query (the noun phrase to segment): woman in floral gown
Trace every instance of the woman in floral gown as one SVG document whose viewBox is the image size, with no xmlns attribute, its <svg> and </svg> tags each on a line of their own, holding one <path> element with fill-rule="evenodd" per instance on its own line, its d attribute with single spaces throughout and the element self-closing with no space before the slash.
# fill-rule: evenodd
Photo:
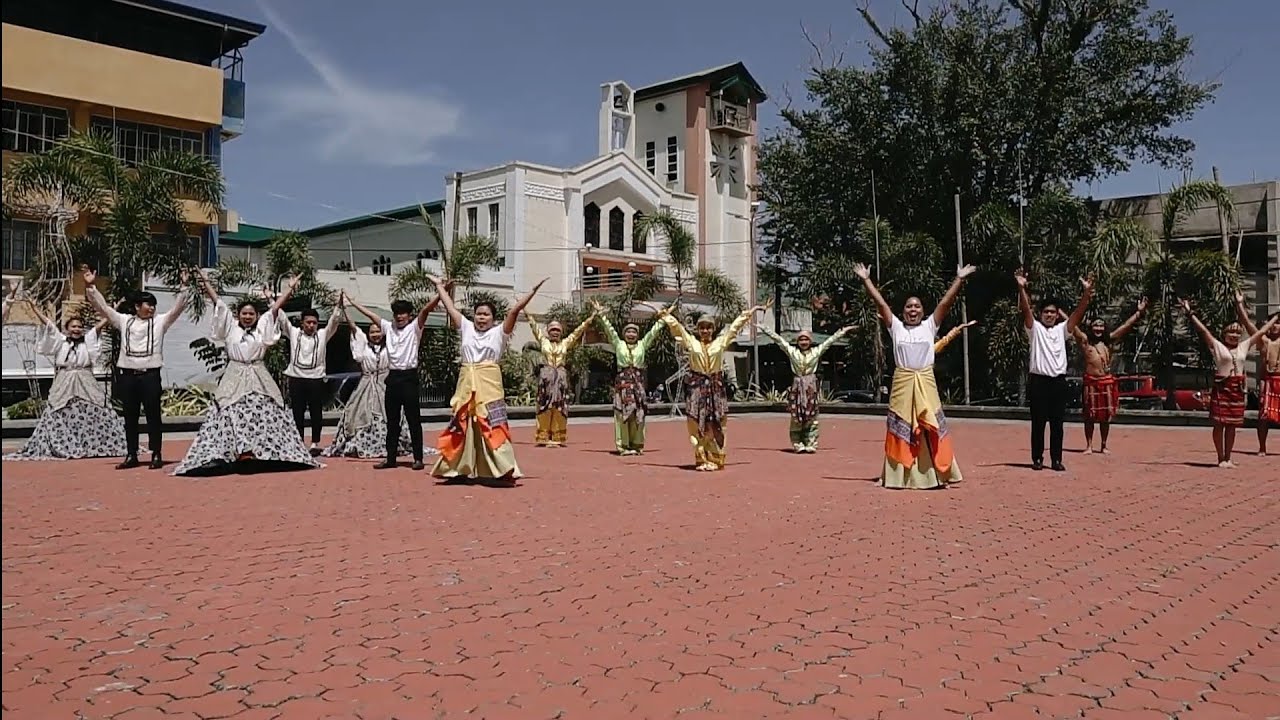
<svg viewBox="0 0 1280 720">
<path fill-rule="evenodd" d="M 224 343 L 229 361 L 214 396 L 214 400 L 195 440 L 174 475 L 209 475 L 251 469 L 304 469 L 320 467 L 300 438 L 292 415 L 286 407 L 278 386 L 266 369 L 264 359 L 268 348 L 279 340 L 280 333 L 275 323 L 275 312 L 286 300 L 297 283 L 296 278 L 291 281 L 289 291 L 282 293 L 269 312 L 260 314 L 252 301 L 241 301 L 233 314 L 202 275 L 201 282 L 206 294 L 215 305 L 211 338 Z"/>
<path fill-rule="evenodd" d="M 82 319 L 75 317 L 66 318 L 63 333 L 34 303 L 30 303 L 33 312 L 42 323 L 37 336 L 36 351 L 53 361 L 55 372 L 44 410 L 31 437 L 19 452 L 5 456 L 5 460 L 53 460 L 111 457 L 123 457 L 126 453 L 124 423 L 109 402 L 104 386 L 95 378 L 93 370 L 100 360 L 100 332 L 106 321 L 102 321 L 86 332 Z"/>
</svg>

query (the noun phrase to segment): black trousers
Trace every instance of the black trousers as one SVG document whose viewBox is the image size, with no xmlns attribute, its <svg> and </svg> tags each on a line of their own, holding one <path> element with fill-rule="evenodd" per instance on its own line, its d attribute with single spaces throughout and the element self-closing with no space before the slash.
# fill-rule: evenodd
<svg viewBox="0 0 1280 720">
<path fill-rule="evenodd" d="M 292 413 L 300 436 L 305 439 L 305 417 L 309 411 L 311 422 L 311 443 L 320 443 L 323 424 L 322 412 L 328 393 L 327 381 L 323 379 L 312 379 L 298 378 L 290 376 L 288 380 Z"/>
<path fill-rule="evenodd" d="M 384 409 L 387 427 L 386 446 L 386 456 L 388 461 L 394 461 L 397 456 L 402 415 L 407 419 L 414 460 L 420 463 L 423 459 L 423 435 L 420 410 L 419 381 L 417 368 L 407 370 L 390 370 L 386 380 L 386 392 Z"/>
<path fill-rule="evenodd" d="M 117 393 L 122 405 L 126 437 L 127 457 L 136 458 L 139 451 L 139 425 L 140 411 L 145 410 L 148 423 L 149 446 L 153 457 L 162 457 L 162 446 L 163 436 L 161 398 L 162 394 L 161 378 L 159 369 L 141 371 L 120 369 L 117 378 Z"/>
<path fill-rule="evenodd" d="M 1051 462 L 1062 463 L 1063 455 L 1064 426 L 1068 393 L 1068 388 L 1065 376 L 1052 377 L 1034 374 L 1030 374 L 1028 380 L 1028 392 L 1032 422 L 1031 441 L 1031 453 L 1033 461 L 1044 462 L 1044 434 L 1046 423 L 1049 427 Z"/>
</svg>

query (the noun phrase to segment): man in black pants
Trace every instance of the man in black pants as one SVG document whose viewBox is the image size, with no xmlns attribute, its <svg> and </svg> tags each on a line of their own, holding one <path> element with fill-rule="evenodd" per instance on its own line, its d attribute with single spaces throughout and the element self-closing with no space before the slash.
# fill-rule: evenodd
<svg viewBox="0 0 1280 720">
<path fill-rule="evenodd" d="M 306 442 L 305 419 L 309 412 L 311 421 L 311 451 L 314 456 L 319 450 L 323 425 L 323 409 L 328 396 L 326 368 L 327 342 L 332 338 L 342 306 L 341 298 L 337 308 L 333 309 L 325 327 L 320 329 L 317 309 L 309 308 L 302 312 L 299 328 L 277 314 L 276 319 L 282 333 L 287 336 L 289 343 L 290 361 L 284 372 L 288 380 L 291 409 L 301 438 Z M 284 300 L 276 302 L 282 306 L 292 294 L 301 279 L 293 276 L 286 287 Z"/>
<path fill-rule="evenodd" d="M 123 406 L 127 455 L 117 469 L 130 469 L 138 466 L 140 410 L 145 410 L 148 423 L 152 470 L 163 467 L 162 450 L 163 434 L 161 400 L 162 390 L 160 372 L 163 365 L 163 342 L 166 332 L 181 315 L 189 298 L 185 292 L 178 293 L 174 306 L 162 316 L 156 313 L 157 298 L 147 291 L 134 294 L 134 314 L 121 313 L 110 307 L 95 286 L 96 272 L 86 268 L 83 273 L 87 297 L 99 313 L 118 329 L 121 336 L 121 346 L 117 364 L 117 390 Z M 185 270 L 180 274 L 183 286 L 187 284 L 189 274 Z"/>
<path fill-rule="evenodd" d="M 1068 392 L 1066 380 L 1067 366 L 1067 339 L 1082 320 L 1092 295 L 1093 285 L 1091 280 L 1081 279 L 1084 290 L 1080 303 L 1064 324 L 1057 305 L 1048 301 L 1042 302 L 1038 320 L 1034 317 L 1025 274 L 1020 270 L 1014 274 L 1019 288 L 1019 304 L 1030 339 L 1029 377 L 1027 387 L 1032 420 L 1031 445 L 1032 465 L 1035 470 L 1043 470 L 1045 425 L 1049 425 L 1050 443 L 1050 455 L 1053 471 L 1065 471 L 1063 456 L 1064 425 Z"/>
<path fill-rule="evenodd" d="M 440 301 L 437 295 L 413 318 L 413 304 L 403 300 L 394 301 L 391 306 L 394 322 L 387 321 L 350 298 L 346 298 L 353 307 L 380 326 L 384 334 L 390 367 L 386 382 L 385 417 L 387 426 L 386 459 L 376 469 L 396 468 L 402 414 L 407 421 L 414 457 L 413 470 L 425 469 L 420 404 L 418 368 L 420 342 L 428 316 Z"/>
</svg>

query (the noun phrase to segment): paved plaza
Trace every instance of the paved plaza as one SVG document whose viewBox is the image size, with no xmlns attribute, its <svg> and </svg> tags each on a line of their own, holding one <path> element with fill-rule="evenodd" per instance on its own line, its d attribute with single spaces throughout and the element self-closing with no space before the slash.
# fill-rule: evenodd
<svg viewBox="0 0 1280 720">
<path fill-rule="evenodd" d="M 917 719 L 1257 720 L 1280 715 L 1280 479 L 1276 461 L 1241 455 L 1237 471 L 1213 470 L 1209 430 L 1116 428 L 1110 458 L 1069 453 L 1067 474 L 1029 471 L 1025 424 L 954 421 L 957 452 L 968 481 L 941 492 L 894 492 L 877 488 L 883 421 L 828 416 L 819 455 L 786 453 L 786 416 L 735 418 L 729 426 L 730 465 L 722 474 L 694 473 L 682 423 L 651 422 L 648 455 L 613 457 L 611 425 L 575 420 L 568 449 L 535 449 L 527 425 L 516 430 L 525 478 L 517 488 L 437 485 L 424 473 L 373 470 L 370 462 L 333 461 L 321 471 L 190 480 L 144 469 L 117 473 L 111 461 L 3 465 L 3 703 L 5 720 L 423 719 Z M 1081 446 L 1079 426 L 1068 426 L 1068 448 Z M 175 441 L 165 453 L 176 462 L 188 441 Z M 1241 446 L 1255 448 L 1252 432 L 1241 432 Z"/>
</svg>

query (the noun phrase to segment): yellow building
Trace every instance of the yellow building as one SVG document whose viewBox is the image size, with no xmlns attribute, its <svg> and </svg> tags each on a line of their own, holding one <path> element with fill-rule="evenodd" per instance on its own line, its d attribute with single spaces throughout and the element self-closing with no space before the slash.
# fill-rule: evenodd
<svg viewBox="0 0 1280 720">
<path fill-rule="evenodd" d="M 221 166 L 221 144 L 241 134 L 246 119 L 240 50 L 264 31 L 263 25 L 162 0 L 40 0 L 4 2 L 2 8 L 3 153 L 4 167 L 20 154 L 43 152 L 74 129 L 113 134 L 119 158 L 131 164 L 158 148 L 177 149 L 207 155 Z M 37 250 L 44 224 L 31 217 L 4 219 L 1 265 L 6 287 L 27 269 Z M 186 210 L 193 259 L 206 267 L 216 262 L 219 230 L 235 230 L 234 212 L 209 214 L 192 201 Z M 93 227 L 94 217 L 81 217 L 67 229 L 68 236 L 83 235 Z"/>
</svg>

